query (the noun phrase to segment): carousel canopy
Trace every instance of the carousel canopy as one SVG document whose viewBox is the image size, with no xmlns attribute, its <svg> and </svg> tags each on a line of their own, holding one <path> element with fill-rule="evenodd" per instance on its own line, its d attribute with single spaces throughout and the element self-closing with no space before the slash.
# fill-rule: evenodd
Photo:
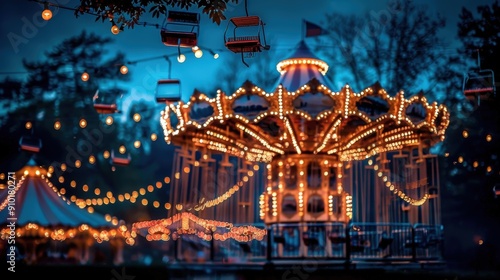
<svg viewBox="0 0 500 280">
<path fill-rule="evenodd" d="M 32 159 L 27 165 L 16 173 L 16 179 L 15 194 L 11 195 L 9 200 L 9 189 L 7 188 L 0 193 L 0 221 L 7 222 L 13 217 L 18 218 L 15 220 L 17 225 L 22 226 L 29 224 L 34 224 L 46 227 L 53 226 L 57 226 L 73 228 L 82 225 L 87 225 L 96 228 L 107 227 L 109 228 L 114 227 L 110 222 L 106 221 L 104 216 L 96 213 L 90 213 L 67 200 L 65 197 L 58 193 L 57 189 L 53 187 L 46 177 L 47 173 L 45 169 L 38 167 Z M 8 206 L 13 204 L 14 210 L 10 211 Z"/>
<path fill-rule="evenodd" d="M 322 84 L 331 87 L 330 81 L 324 76 L 328 69 L 328 65 L 313 54 L 304 41 L 302 39 L 297 46 L 293 54 L 288 58 L 278 63 L 277 68 L 281 75 L 276 84 L 276 88 L 280 85 L 288 91 L 295 91 L 305 84 L 314 79 L 318 80 Z"/>
<path fill-rule="evenodd" d="M 169 104 L 162 113 L 161 121 L 166 142 L 182 146 L 189 145 L 232 155 L 251 161 L 269 162 L 275 155 L 306 154 L 319 154 L 331 156 L 341 161 L 362 160 L 380 153 L 418 147 L 426 149 L 443 140 L 449 121 L 449 114 L 445 106 L 428 102 L 422 92 L 407 98 L 402 90 L 390 96 L 378 82 L 360 92 L 355 92 L 347 85 L 335 92 L 323 76 L 329 66 L 314 56 L 302 41 L 293 56 L 278 63 L 277 68 L 282 74 L 274 91 L 269 94 L 248 80 L 230 96 L 221 92 L 214 98 L 208 98 L 204 93 L 196 92 L 187 103 Z"/>
</svg>

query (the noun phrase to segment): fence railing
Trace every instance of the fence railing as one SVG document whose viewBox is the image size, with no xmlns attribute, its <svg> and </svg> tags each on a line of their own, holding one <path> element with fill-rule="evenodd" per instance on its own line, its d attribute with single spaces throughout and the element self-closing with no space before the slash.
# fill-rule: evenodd
<svg viewBox="0 0 500 280">
<path fill-rule="evenodd" d="M 262 240 L 254 240 L 247 242 L 240 242 L 230 239 L 223 241 L 218 240 L 210 241 L 201 240 L 194 236 L 184 236 L 176 241 L 176 258 L 180 261 L 198 261 L 248 262 L 262 260 L 268 260 L 305 259 L 309 258 L 351 261 L 364 260 L 402 260 L 415 261 L 437 259 L 442 259 L 443 251 L 443 225 L 435 225 L 400 223 L 352 223 L 348 224 L 331 222 L 333 223 L 290 223 L 274 224 L 267 227 L 267 236 Z M 185 258 L 190 251 L 195 257 Z M 264 224 L 255 227 L 266 228 Z"/>
</svg>

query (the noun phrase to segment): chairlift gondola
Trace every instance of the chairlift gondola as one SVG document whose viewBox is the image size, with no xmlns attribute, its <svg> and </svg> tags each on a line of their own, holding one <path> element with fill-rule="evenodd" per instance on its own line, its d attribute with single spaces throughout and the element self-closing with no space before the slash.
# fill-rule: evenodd
<svg viewBox="0 0 500 280">
<path fill-rule="evenodd" d="M 187 47 L 192 47 L 197 46 L 199 30 L 200 17 L 198 13 L 179 11 L 168 11 L 167 17 L 161 29 L 161 39 L 164 45 L 168 46 Z"/>
<path fill-rule="evenodd" d="M 481 100 L 486 100 L 495 97 L 496 91 L 494 71 L 490 69 L 481 69 L 480 62 L 479 49 L 478 52 L 478 67 L 472 69 L 465 74 L 463 82 L 463 92 L 466 98 L 476 103 L 477 106 L 479 106 Z"/>
<path fill-rule="evenodd" d="M 113 114 L 119 112 L 118 106 L 117 106 L 116 102 L 106 102 L 100 97 L 99 96 L 99 90 L 97 90 L 93 98 L 93 106 L 97 113 L 100 114 Z"/>
<path fill-rule="evenodd" d="M 495 196 L 495 198 L 496 198 L 500 197 L 500 184 L 496 184 L 493 188 L 493 192 Z"/>
<path fill-rule="evenodd" d="M 176 79 L 162 79 L 157 81 L 155 96 L 157 103 L 166 104 L 164 103 L 176 102 L 180 101 L 181 97 L 181 91 L 180 80 Z"/>
<path fill-rule="evenodd" d="M 19 146 L 21 150 L 34 153 L 38 153 L 41 149 L 42 145 L 42 142 L 40 138 L 36 137 L 32 134 L 30 135 L 25 135 L 20 138 L 19 142 Z"/>
<path fill-rule="evenodd" d="M 131 160 L 130 152 L 122 155 L 123 154 L 115 154 L 114 149 L 113 151 L 112 149 L 110 159 L 111 157 L 111 164 L 113 165 L 126 166 L 130 164 Z"/>
<path fill-rule="evenodd" d="M 236 17 L 231 18 L 226 28 L 224 35 L 225 47 L 235 53 L 241 53 L 243 63 L 248 67 L 249 65 L 244 61 L 244 53 L 251 54 L 265 50 L 269 50 L 270 48 L 266 41 L 263 21 L 257 16 L 248 16 Z M 232 34 L 228 34 L 229 26 L 232 25 Z M 241 29 L 245 30 L 237 33 L 237 30 L 241 30 Z"/>
</svg>

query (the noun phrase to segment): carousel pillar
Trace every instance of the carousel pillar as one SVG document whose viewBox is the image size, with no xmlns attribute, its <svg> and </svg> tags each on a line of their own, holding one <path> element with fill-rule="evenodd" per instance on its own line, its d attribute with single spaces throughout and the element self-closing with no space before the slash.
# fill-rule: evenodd
<svg viewBox="0 0 500 280">
<path fill-rule="evenodd" d="M 110 240 L 110 245 L 112 246 L 113 262 L 114 265 L 120 265 L 124 262 L 123 255 L 123 251 L 124 243 L 123 239 L 117 238 Z"/>
<path fill-rule="evenodd" d="M 37 258 L 36 253 L 36 244 L 35 240 L 29 239 L 30 240 L 25 240 L 23 239 L 20 243 L 24 249 L 25 255 L 24 259 L 27 264 L 32 264 L 36 263 Z"/>
<path fill-rule="evenodd" d="M 90 247 L 91 247 L 93 242 L 92 241 L 89 236 L 88 238 L 83 240 L 82 245 L 82 252 L 81 256 L 80 263 L 85 264 L 89 263 L 90 257 Z"/>
</svg>

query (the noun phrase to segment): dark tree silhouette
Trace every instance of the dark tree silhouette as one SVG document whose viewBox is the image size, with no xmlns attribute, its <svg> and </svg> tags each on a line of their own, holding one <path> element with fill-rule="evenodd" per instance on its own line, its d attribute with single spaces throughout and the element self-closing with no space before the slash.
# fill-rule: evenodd
<svg viewBox="0 0 500 280">
<path fill-rule="evenodd" d="M 45 53 L 46 60 L 34 61 L 28 61 L 24 60 L 23 63 L 29 74 L 26 86 L 37 93 L 42 93 L 64 87 L 66 92 L 62 97 L 71 98 L 75 96 L 86 96 L 88 100 L 92 95 L 82 93 L 88 91 L 93 92 L 101 82 L 120 80 L 125 81 L 129 79 L 129 75 L 120 75 L 119 71 L 124 62 L 124 54 L 119 52 L 113 57 L 106 60 L 103 58 L 107 55 L 106 46 L 112 42 L 111 37 L 102 37 L 95 34 L 82 31 L 79 35 L 66 39 L 51 50 Z M 84 72 L 88 73 L 90 77 L 87 82 L 82 81 L 81 77 Z"/>
<path fill-rule="evenodd" d="M 379 11 L 371 11 L 362 16 L 328 13 L 324 21 L 323 28 L 329 31 L 327 35 L 316 38 L 318 43 L 317 49 L 325 55 L 331 67 L 328 73 L 333 82 L 349 83 L 356 91 L 360 91 L 378 81 L 391 94 L 395 94 L 400 90 L 414 94 L 421 90 L 427 92 L 435 89 L 435 84 L 445 82 L 447 77 L 435 70 L 449 70 L 444 66 L 448 65 L 448 55 L 449 49 L 443 48 L 445 43 L 438 33 L 445 25 L 445 19 L 440 14 L 432 15 L 425 6 L 416 4 L 412 1 L 406 0 L 390 1 L 386 9 Z"/>
<path fill-rule="evenodd" d="M 457 98 L 456 103 L 461 105 L 452 107 L 450 126 L 443 144 L 447 157 L 442 166 L 445 171 L 443 183 L 445 187 L 443 191 L 443 219 L 448 225 L 447 235 L 456 240 L 462 240 L 448 249 L 450 260 L 462 257 L 462 261 L 470 260 L 467 255 L 480 246 L 477 242 L 480 237 L 487 246 L 499 248 L 498 235 L 500 231 L 498 220 L 500 216 L 500 196 L 496 196 L 493 189 L 496 184 L 500 183 L 500 166 L 499 162 L 500 150 L 498 143 L 500 136 L 500 114 L 498 109 L 500 104 L 497 97 L 491 95 L 484 99 L 478 104 L 476 100 L 467 100 L 462 93 L 462 99 Z M 498 74 L 498 67 L 495 62 L 499 59 L 498 55 L 500 40 L 498 36 L 500 29 L 500 9 L 496 0 L 492 5 L 477 6 L 476 12 L 463 8 L 459 16 L 458 35 L 462 46 L 459 50 L 463 58 L 464 72 L 477 70 L 477 56 L 479 51 L 481 61 L 481 68 L 493 69 L 495 74 Z M 489 260 L 494 262 L 499 260 Z"/>
<path fill-rule="evenodd" d="M 228 5 L 233 4 L 238 4 L 239 0 L 214 0 L 210 1 L 202 0 L 122 0 L 109 1 L 88 0 L 80 0 L 80 4 L 75 10 L 75 16 L 78 16 L 89 13 L 96 15 L 96 20 L 100 20 L 105 21 L 113 18 L 117 24 L 122 24 L 131 28 L 135 26 L 146 13 L 154 18 L 158 18 L 162 15 L 166 15 L 167 9 L 173 7 L 180 9 L 198 8 L 211 19 L 214 23 L 219 24 L 226 19 L 225 15 Z"/>
<path fill-rule="evenodd" d="M 6 152 L 1 154 L 0 166 L 2 170 L 17 171 L 33 156 L 39 165 L 54 169 L 51 180 L 57 183 L 57 189 L 65 188 L 68 199 L 72 194 L 79 198 L 95 198 L 94 187 L 102 190 L 101 197 L 111 190 L 114 194 L 131 192 L 141 186 L 145 187 L 171 175 L 165 173 L 164 162 L 157 163 L 150 160 L 158 153 L 151 151 L 153 144 L 155 149 L 165 149 L 161 143 L 162 135 L 158 135 L 158 143 L 148 143 L 152 132 L 160 132 L 158 120 L 152 120 L 153 114 L 157 115 L 143 104 L 133 105 L 127 111 L 114 114 L 98 114 L 93 106 L 93 98 L 99 88 L 99 99 L 104 98 L 109 102 L 116 102 L 123 109 L 119 97 L 128 95 L 125 85 L 130 76 L 120 74 L 119 69 L 126 57 L 121 53 L 109 53 L 102 50 L 111 50 L 107 46 L 112 40 L 90 33 L 83 32 L 78 35 L 64 40 L 53 48 L 47 51 L 45 56 L 35 61 L 23 61 L 29 76 L 25 82 L 6 79 L 2 82 L 0 92 L 6 101 L 4 105 L 15 104 L 2 119 L 0 131 L 5 137 L 1 138 L 0 143 Z M 35 136 L 42 140 L 42 148 L 39 153 L 33 154 L 20 150 L 18 143 L 22 136 L 32 132 L 24 127 L 28 120 L 32 123 Z M 120 145 L 124 145 L 133 158 L 130 166 L 113 166 L 109 157 L 105 157 L 106 152 L 118 152 Z M 111 213 L 119 217 L 128 210 L 131 202 L 125 202 L 120 205 L 95 207 L 97 212 Z M 168 199 L 164 193 L 149 194 L 148 199 L 160 201 Z M 84 71 L 90 74 L 90 78 L 87 82 L 81 81 L 81 75 Z M 142 118 L 138 123 L 132 119 L 135 112 L 140 113 Z M 112 117 L 115 121 L 109 125 L 104 121 L 108 117 Z M 84 183 L 89 187 L 88 191 L 82 191 Z M 81 120 L 86 120 L 86 127 L 80 124 Z M 137 139 L 142 145 L 133 145 Z M 56 122 L 59 126 L 55 130 Z"/>
</svg>

